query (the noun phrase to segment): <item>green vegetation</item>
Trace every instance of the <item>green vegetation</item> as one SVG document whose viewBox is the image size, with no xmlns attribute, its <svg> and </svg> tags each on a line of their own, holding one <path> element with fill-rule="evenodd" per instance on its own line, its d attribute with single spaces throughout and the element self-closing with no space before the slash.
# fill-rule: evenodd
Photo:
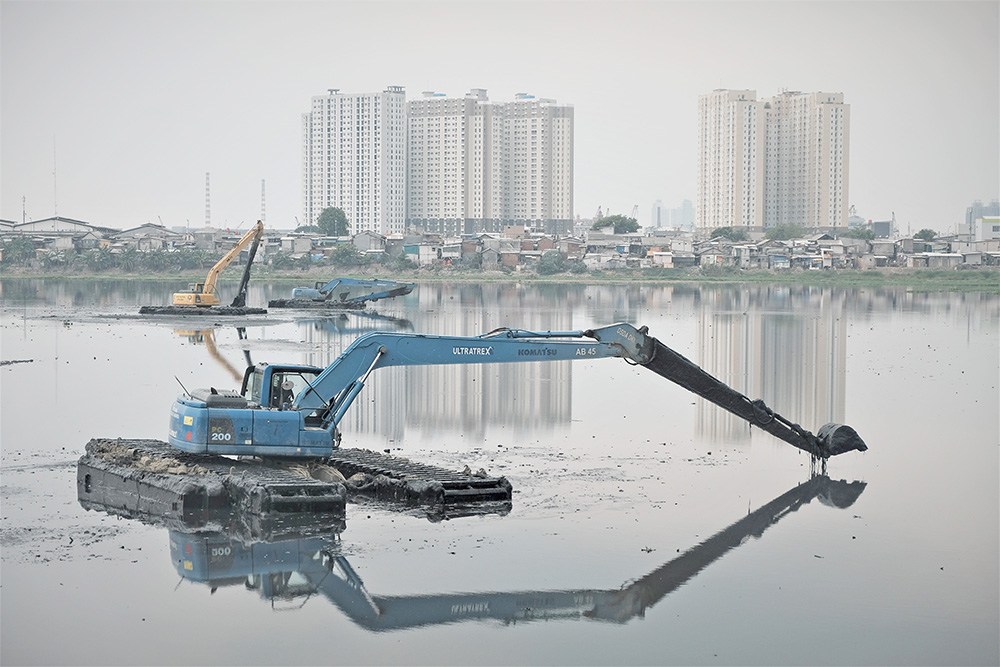
<svg viewBox="0 0 1000 667">
<path fill-rule="evenodd" d="M 866 228 L 857 228 L 853 229 L 849 229 L 838 233 L 841 238 L 851 238 L 871 241 L 875 239 L 874 231 Z"/>
<path fill-rule="evenodd" d="M 804 231 L 803 226 L 792 224 L 782 224 L 768 228 L 765 233 L 766 238 L 770 240 L 776 240 L 780 241 L 789 240 L 797 238 L 802 238 Z"/>
<path fill-rule="evenodd" d="M 747 271 L 732 267 L 619 269 L 588 271 L 581 261 L 565 261 L 563 271 L 551 274 L 526 270 L 485 272 L 478 268 L 461 266 L 416 268 L 404 257 L 347 268 L 317 262 L 306 266 L 295 263 L 279 268 L 275 266 L 255 267 L 252 279 L 296 283 L 340 277 L 370 278 L 375 277 L 411 282 L 443 282 L 490 283 L 516 281 L 524 283 L 561 282 L 583 284 L 614 284 L 635 283 L 658 284 L 775 284 L 872 288 L 901 288 L 921 292 L 980 292 L 1000 296 L 1000 272 L 996 269 L 940 270 L 920 269 L 897 269 L 805 271 L 799 270 L 775 272 L 763 270 Z M 205 277 L 203 271 L 126 272 L 122 270 L 99 272 L 46 269 L 41 271 L 8 270 L 3 268 L 0 277 L 62 278 L 71 277 L 83 280 L 127 277 L 131 280 L 196 279 Z M 235 274 L 228 279 L 237 280 Z"/>
<path fill-rule="evenodd" d="M 639 228 L 637 220 L 634 218 L 622 215 L 613 215 L 611 216 L 606 216 L 595 221 L 592 226 L 592 230 L 598 230 L 613 226 L 615 234 L 635 233 Z"/>
<path fill-rule="evenodd" d="M 349 229 L 345 212 L 342 209 L 334 207 L 328 207 L 321 212 L 316 225 L 322 234 L 330 236 L 344 236 L 349 233 Z"/>
<path fill-rule="evenodd" d="M 749 240 L 749 236 L 745 229 L 730 227 L 720 227 L 712 230 L 711 238 L 725 238 L 735 242 L 740 242 Z"/>
<path fill-rule="evenodd" d="M 926 241 L 930 241 L 934 239 L 937 235 L 935 231 L 928 228 L 924 228 L 914 234 L 914 238 Z"/>
</svg>

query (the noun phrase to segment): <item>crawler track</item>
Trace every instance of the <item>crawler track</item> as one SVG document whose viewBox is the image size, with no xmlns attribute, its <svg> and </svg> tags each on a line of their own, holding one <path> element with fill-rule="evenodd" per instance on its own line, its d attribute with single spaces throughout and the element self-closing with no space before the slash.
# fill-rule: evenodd
<svg viewBox="0 0 1000 667">
<path fill-rule="evenodd" d="M 404 458 L 388 456 L 368 450 L 346 448 L 335 450 L 328 462 L 347 478 L 359 473 L 372 477 L 370 481 L 357 486 L 348 484 L 349 493 L 368 494 L 382 499 L 406 502 L 412 504 L 440 504 L 494 502 L 511 501 L 512 487 L 505 477 L 479 476 L 410 461 Z"/>
</svg>

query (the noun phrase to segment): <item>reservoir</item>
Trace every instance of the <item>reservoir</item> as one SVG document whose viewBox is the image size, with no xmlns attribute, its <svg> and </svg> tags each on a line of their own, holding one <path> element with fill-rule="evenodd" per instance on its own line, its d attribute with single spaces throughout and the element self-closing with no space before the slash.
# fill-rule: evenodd
<svg viewBox="0 0 1000 667">
<path fill-rule="evenodd" d="M 180 281 L 2 279 L 0 283 L 0 474 L 2 478 L 0 663 L 9 664 L 479 664 L 720 665 L 743 664 L 997 664 L 1000 659 L 1000 418 L 1000 297 L 978 293 L 921 293 L 898 289 L 723 285 L 429 283 L 358 312 L 277 311 L 241 319 L 139 317 L 140 305 L 168 303 Z M 471 337 L 502 327 L 539 331 L 583 331 L 620 322 L 640 327 L 726 383 L 814 433 L 826 421 L 850 424 L 870 448 L 833 457 L 823 470 L 798 450 L 645 369 L 614 359 L 547 360 L 540 349 L 522 363 L 490 364 L 489 345 L 470 341 L 452 354 L 481 356 L 484 363 L 376 369 L 342 422 L 343 444 L 446 468 L 506 477 L 514 488 L 511 504 L 481 512 L 429 512 L 371 501 L 348 504 L 343 521 L 260 525 L 251 520 L 190 523 L 126 516 L 80 499 L 76 466 L 90 438 L 166 438 L 171 405 L 184 386 L 238 390 L 245 366 L 262 362 L 326 367 L 358 336 L 377 330 Z M 247 306 L 290 296 L 291 284 L 252 283 Z"/>
</svg>

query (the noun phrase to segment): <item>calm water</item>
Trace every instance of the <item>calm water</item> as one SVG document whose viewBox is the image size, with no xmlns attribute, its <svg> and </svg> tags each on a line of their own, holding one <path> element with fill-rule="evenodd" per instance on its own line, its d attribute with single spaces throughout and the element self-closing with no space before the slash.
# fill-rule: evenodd
<svg viewBox="0 0 1000 667">
<path fill-rule="evenodd" d="M 998 599 L 1000 298 L 976 294 L 910 294 L 905 291 L 766 287 L 421 285 L 408 297 L 375 304 L 375 313 L 326 318 L 278 311 L 245 322 L 245 340 L 232 322 L 140 319 L 139 305 L 166 302 L 179 283 L 0 281 L 0 360 L 34 360 L 2 366 L 1 662 L 19 664 L 998 664 Z M 76 494 L 76 463 L 90 437 L 165 438 L 168 410 L 180 387 L 234 386 L 247 360 L 327 364 L 358 335 L 375 328 L 472 336 L 503 325 L 538 330 L 586 329 L 619 321 L 649 325 L 650 333 L 742 391 L 812 430 L 828 421 L 848 422 L 866 439 L 871 451 L 832 458 L 825 477 L 812 477 L 808 457 L 647 371 L 612 360 L 486 366 L 390 369 L 377 372 L 345 421 L 345 444 L 385 450 L 423 462 L 506 475 L 516 489 L 510 511 L 440 521 L 369 505 L 349 505 L 345 525 L 272 526 L 257 530 L 148 524 L 82 506 Z M 288 295 L 291 286 L 256 285 L 249 305 Z M 204 570 L 210 552 L 229 555 L 222 570 Z M 197 566 L 185 572 L 176 555 L 189 549 Z"/>
</svg>

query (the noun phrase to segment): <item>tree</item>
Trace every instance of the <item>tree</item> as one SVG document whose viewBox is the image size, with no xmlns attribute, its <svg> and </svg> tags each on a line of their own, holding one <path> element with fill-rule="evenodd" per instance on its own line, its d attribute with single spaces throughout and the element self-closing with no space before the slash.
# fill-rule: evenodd
<svg viewBox="0 0 1000 667">
<path fill-rule="evenodd" d="M 779 224 L 767 229 L 765 233 L 766 238 L 770 240 L 788 240 L 796 238 L 801 238 L 804 232 L 804 228 L 800 225 L 792 224 Z"/>
<path fill-rule="evenodd" d="M 133 272 L 137 267 L 140 260 L 140 254 L 136 247 L 130 246 L 116 257 L 116 263 L 119 268 L 127 272 Z"/>
<path fill-rule="evenodd" d="M 914 238 L 919 239 L 926 241 L 930 241 L 934 239 L 937 235 L 935 231 L 928 228 L 924 228 L 917 232 L 914 236 Z"/>
<path fill-rule="evenodd" d="M 620 234 L 633 233 L 637 231 L 639 227 L 636 219 L 622 215 L 613 215 L 611 216 L 606 216 L 595 221 L 592 226 L 592 230 L 599 230 L 610 226 L 614 226 L 614 234 Z"/>
<path fill-rule="evenodd" d="M 565 271 L 565 261 L 561 254 L 556 250 L 547 250 L 540 257 L 537 267 L 537 272 L 544 275 L 549 275 Z"/>
<path fill-rule="evenodd" d="M 316 225 L 322 234 L 332 236 L 346 236 L 349 232 L 346 215 L 342 209 L 334 207 L 328 207 L 321 212 Z"/>
<path fill-rule="evenodd" d="M 874 240 L 874 231 L 866 228 L 856 228 L 852 229 L 849 229 L 839 233 L 839 236 L 846 238 L 852 238 L 866 240 Z"/>
<path fill-rule="evenodd" d="M 3 246 L 3 251 L 2 260 L 3 264 L 16 265 L 27 264 L 35 255 L 34 245 L 30 237 L 24 236 L 16 236 L 8 240 Z"/>
<path fill-rule="evenodd" d="M 735 242 L 744 241 L 750 239 L 745 229 L 730 227 L 720 227 L 712 230 L 711 238 L 725 238 Z"/>
<path fill-rule="evenodd" d="M 334 266 L 341 267 L 351 267 L 358 266 L 366 262 L 354 245 L 347 243 L 336 246 L 330 255 L 331 262 Z"/>
</svg>

